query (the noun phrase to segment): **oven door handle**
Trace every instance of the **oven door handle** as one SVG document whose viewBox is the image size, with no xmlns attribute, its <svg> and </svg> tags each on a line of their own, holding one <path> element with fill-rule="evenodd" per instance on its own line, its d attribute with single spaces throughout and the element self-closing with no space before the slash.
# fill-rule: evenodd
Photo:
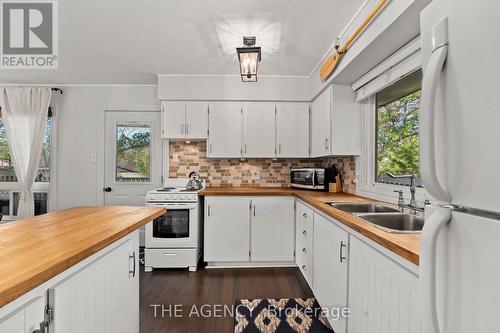
<svg viewBox="0 0 500 333">
<path fill-rule="evenodd" d="M 169 203 L 153 204 L 151 204 L 151 203 L 146 206 L 159 207 L 175 210 L 173 209 L 196 209 L 198 204 L 194 203 L 177 203 L 173 204 Z"/>
</svg>

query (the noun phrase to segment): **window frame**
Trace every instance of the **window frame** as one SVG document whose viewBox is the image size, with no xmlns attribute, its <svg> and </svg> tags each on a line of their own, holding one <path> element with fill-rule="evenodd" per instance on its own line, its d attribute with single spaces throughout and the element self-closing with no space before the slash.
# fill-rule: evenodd
<svg viewBox="0 0 500 333">
<path fill-rule="evenodd" d="M 375 178 L 376 156 L 377 143 L 376 136 L 376 99 L 374 94 L 364 100 L 357 103 L 359 111 L 361 115 L 360 119 L 361 123 L 361 154 L 356 160 L 356 167 L 358 178 L 356 189 L 356 194 L 362 196 L 368 197 L 396 204 L 398 197 L 395 191 L 403 188 L 405 200 L 409 200 L 409 186 L 401 185 L 396 185 L 381 183 L 377 182 Z M 416 190 L 416 199 L 419 204 L 423 204 L 426 199 L 433 199 L 425 189 L 418 187 Z"/>
<path fill-rule="evenodd" d="M 52 120 L 50 144 L 50 158 L 49 162 L 50 166 L 50 182 L 34 182 L 32 189 L 32 193 L 47 193 L 48 207 L 48 211 L 54 210 L 55 202 L 52 197 L 55 195 L 54 191 L 56 187 L 57 181 L 55 178 L 57 174 L 56 170 L 57 166 L 57 150 L 55 147 L 55 143 L 57 139 L 57 127 L 58 117 L 56 117 L 56 108 L 51 106 L 52 112 Z M 18 219 L 18 216 L 13 214 L 13 210 L 14 202 L 13 197 L 15 192 L 20 192 L 20 187 L 19 182 L 0 182 L 0 191 L 9 192 L 9 215 L 3 215 L 2 219 L 0 223 L 5 222 L 14 221 Z"/>
</svg>

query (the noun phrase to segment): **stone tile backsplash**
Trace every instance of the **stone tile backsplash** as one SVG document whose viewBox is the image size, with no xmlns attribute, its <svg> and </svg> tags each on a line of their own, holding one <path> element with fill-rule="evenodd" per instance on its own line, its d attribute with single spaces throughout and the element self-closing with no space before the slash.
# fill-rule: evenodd
<svg viewBox="0 0 500 333">
<path fill-rule="evenodd" d="M 353 156 L 307 159 L 249 159 L 242 161 L 238 159 L 207 159 L 206 154 L 206 141 L 200 141 L 188 143 L 180 141 L 170 141 L 169 146 L 169 178 L 186 178 L 190 171 L 198 171 L 201 177 L 206 180 L 208 186 L 223 187 L 253 186 L 258 187 L 290 187 L 290 169 L 300 167 L 325 167 L 334 163 L 340 172 L 344 192 L 355 193 L 355 161 Z M 253 177 L 260 171 L 260 180 Z M 173 160 L 174 153 L 178 155 L 178 161 Z"/>
</svg>

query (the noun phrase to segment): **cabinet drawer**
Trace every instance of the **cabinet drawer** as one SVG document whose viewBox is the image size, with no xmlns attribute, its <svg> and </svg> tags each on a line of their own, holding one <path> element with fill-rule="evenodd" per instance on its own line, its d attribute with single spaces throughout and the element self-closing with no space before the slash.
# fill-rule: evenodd
<svg viewBox="0 0 500 333">
<path fill-rule="evenodd" d="M 196 249 L 145 249 L 145 265 L 153 267 L 185 267 L 189 266 L 185 263 L 190 263 L 190 266 L 196 266 L 197 260 L 197 253 Z"/>
<path fill-rule="evenodd" d="M 297 204 L 297 224 L 299 225 L 304 224 L 309 225 L 312 229 L 313 221 L 313 210 L 305 205 L 299 202 Z"/>
</svg>

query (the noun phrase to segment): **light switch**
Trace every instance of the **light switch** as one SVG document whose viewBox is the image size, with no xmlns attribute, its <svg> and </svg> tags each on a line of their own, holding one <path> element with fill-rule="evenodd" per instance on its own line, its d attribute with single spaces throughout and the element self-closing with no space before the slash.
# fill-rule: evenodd
<svg viewBox="0 0 500 333">
<path fill-rule="evenodd" d="M 260 180 L 261 178 L 261 174 L 260 170 L 255 170 L 252 174 L 252 179 L 255 180 Z"/>
<path fill-rule="evenodd" d="M 172 160 L 175 162 L 177 162 L 179 159 L 179 155 L 174 153 L 172 156 Z"/>
</svg>

